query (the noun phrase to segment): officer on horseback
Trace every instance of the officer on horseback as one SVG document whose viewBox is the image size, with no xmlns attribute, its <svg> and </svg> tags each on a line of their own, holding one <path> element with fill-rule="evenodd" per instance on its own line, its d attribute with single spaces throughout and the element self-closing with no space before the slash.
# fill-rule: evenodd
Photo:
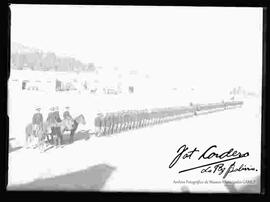
<svg viewBox="0 0 270 202">
<path fill-rule="evenodd" d="M 56 124 L 56 121 L 54 115 L 54 107 L 52 107 L 51 106 L 50 111 L 48 114 L 46 121 L 51 127 L 50 139 L 48 136 L 49 142 L 51 142 L 53 145 L 54 141 L 54 137 L 53 136 L 54 132 L 54 128 Z"/>
<path fill-rule="evenodd" d="M 49 111 L 46 121 L 51 124 L 53 124 L 55 120 L 54 119 L 54 114 L 53 116 L 54 108 L 55 107 L 51 107 L 50 109 L 50 113 Z"/>
<path fill-rule="evenodd" d="M 63 140 L 60 127 L 58 126 L 54 127 L 53 135 L 54 134 L 56 134 L 57 138 L 56 145 L 62 145 Z M 53 113 L 54 120 L 58 123 L 60 123 L 62 121 L 60 117 L 59 111 L 59 107 L 57 106 L 53 109 L 55 109 Z"/>
<path fill-rule="evenodd" d="M 40 113 L 41 109 L 42 108 L 38 107 L 36 109 L 36 114 L 35 112 L 32 118 L 33 132 L 34 136 L 38 136 L 37 135 L 38 130 L 40 130 L 42 126 L 43 122 L 43 117 L 41 111 Z"/>
<path fill-rule="evenodd" d="M 70 108 L 68 106 L 64 108 L 67 110 L 63 113 L 63 118 L 66 119 L 72 119 L 72 115 L 71 117 L 69 110 Z"/>
<path fill-rule="evenodd" d="M 69 123 L 67 124 L 73 126 L 74 125 L 74 121 L 71 115 L 70 114 L 69 109 L 70 109 L 68 106 L 64 108 L 67 110 L 63 113 L 63 119 L 67 121 Z"/>
<path fill-rule="evenodd" d="M 54 109 L 53 115 L 57 123 L 58 121 L 58 123 L 61 122 L 61 120 L 59 112 L 59 108 L 57 105 Z"/>
</svg>

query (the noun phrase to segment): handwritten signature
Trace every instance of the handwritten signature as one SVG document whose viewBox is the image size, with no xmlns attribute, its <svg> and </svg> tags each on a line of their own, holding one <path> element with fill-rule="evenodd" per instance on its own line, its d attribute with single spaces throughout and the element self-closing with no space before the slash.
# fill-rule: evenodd
<svg viewBox="0 0 270 202">
<path fill-rule="evenodd" d="M 225 166 L 225 162 L 234 160 L 247 157 L 249 156 L 249 152 L 242 153 L 237 151 L 233 148 L 227 151 L 220 153 L 213 151 L 213 149 L 218 147 L 216 145 L 212 145 L 201 154 L 198 156 L 197 160 L 207 159 L 208 160 L 214 159 L 218 161 L 216 161 L 187 169 L 179 171 L 178 173 L 181 173 L 197 169 L 201 169 L 202 167 L 201 173 L 218 173 L 219 175 L 224 174 L 223 176 L 224 180 L 230 173 L 244 171 L 258 171 L 257 169 L 252 166 L 248 166 L 244 164 L 242 164 L 238 167 L 237 165 L 236 167 L 236 161 L 235 161 L 228 167 Z M 194 149 L 190 150 L 186 145 L 182 145 L 177 151 L 177 155 L 174 158 L 169 165 L 169 169 L 173 167 L 177 164 L 180 159 L 191 159 L 195 154 L 201 152 L 199 151 L 196 146 Z"/>
</svg>

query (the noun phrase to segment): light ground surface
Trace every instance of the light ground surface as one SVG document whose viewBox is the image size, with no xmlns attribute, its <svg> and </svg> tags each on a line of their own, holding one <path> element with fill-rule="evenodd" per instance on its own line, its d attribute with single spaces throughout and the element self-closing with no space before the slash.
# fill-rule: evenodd
<svg viewBox="0 0 270 202">
<path fill-rule="evenodd" d="M 86 169 L 92 166 L 103 164 L 109 165 L 115 169 L 108 178 L 104 186 L 100 190 L 105 191 L 171 191 L 180 192 L 185 189 L 196 192 L 204 191 L 229 192 L 223 184 L 210 185 L 204 184 L 197 185 L 187 184 L 183 185 L 173 183 L 174 180 L 217 180 L 222 180 L 222 175 L 214 174 L 201 174 L 199 169 L 179 174 L 177 171 L 211 162 L 212 161 L 197 161 L 195 157 L 191 160 L 187 159 L 179 161 L 177 165 L 171 169 L 167 168 L 175 156 L 178 148 L 184 144 L 192 149 L 196 147 L 202 151 L 213 145 L 218 145 L 216 151 L 221 153 L 232 148 L 242 153 L 249 152 L 249 157 L 235 161 L 239 166 L 243 163 L 257 168 L 259 172 L 240 172 L 229 174 L 226 180 L 236 180 L 253 179 L 260 174 L 260 149 L 261 133 L 260 104 L 258 99 L 246 99 L 243 107 L 185 119 L 165 124 L 118 134 L 107 137 L 98 137 L 92 136 L 87 140 L 79 140 L 70 145 L 66 145 L 62 148 L 51 149 L 42 154 L 35 150 L 23 148 L 9 153 L 9 186 L 30 182 L 42 178 L 48 178 Z M 10 97 L 9 105 L 10 127 L 10 138 L 15 138 L 16 145 L 24 145 L 24 127 L 29 122 L 34 111 L 33 106 L 38 105 L 47 109 L 55 103 L 63 108 L 67 105 L 71 106 L 71 113 L 75 115 L 84 114 L 88 124 L 79 127 L 78 131 L 83 130 L 93 129 L 93 119 L 97 110 L 113 110 L 121 108 L 161 105 L 173 106 L 181 104 L 186 105 L 188 101 L 173 96 L 168 99 L 158 99 L 147 97 L 144 101 L 135 97 L 117 96 L 94 96 L 73 94 L 69 95 L 50 96 L 45 94 L 35 94 L 23 95 L 14 92 Z"/>
</svg>

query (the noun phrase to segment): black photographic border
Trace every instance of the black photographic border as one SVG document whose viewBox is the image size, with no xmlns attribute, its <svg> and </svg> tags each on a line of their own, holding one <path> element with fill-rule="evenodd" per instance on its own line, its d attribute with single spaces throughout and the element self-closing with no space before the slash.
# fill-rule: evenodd
<svg viewBox="0 0 270 202">
<path fill-rule="evenodd" d="M 24 200 L 38 200 L 42 199 L 47 200 L 55 199 L 60 200 L 72 199 L 76 200 L 81 199 L 91 200 L 100 198 L 112 200 L 121 198 L 122 199 L 177 199 L 188 200 L 192 198 L 201 200 L 208 199 L 213 197 L 227 200 L 234 196 L 237 199 L 266 199 L 268 192 L 269 173 L 267 173 L 269 148 L 269 137 L 267 137 L 267 126 L 268 120 L 267 116 L 269 99 L 267 95 L 269 95 L 267 86 L 268 80 L 267 67 L 269 63 L 269 52 L 267 44 L 268 40 L 267 36 L 268 32 L 268 13 L 269 13 L 267 1 L 235 0 L 237 1 L 204 1 L 188 0 L 180 1 L 177 3 L 173 1 L 145 1 L 140 3 L 137 1 L 103 1 L 105 0 L 84 1 L 80 0 L 71 2 L 72 1 L 37 1 L 25 0 L 23 1 L 9 1 L 1 9 L 1 47 L 1 53 L 0 65 L 1 73 L 0 82 L 1 94 L 0 98 L 1 104 L 0 120 L 1 130 L 1 161 L 1 190 L 8 199 Z M 261 141 L 261 194 L 223 193 L 172 193 L 120 192 L 72 192 L 62 191 L 58 192 L 44 191 L 7 191 L 6 189 L 8 177 L 8 135 L 9 135 L 7 110 L 7 98 L 8 94 L 7 87 L 7 82 L 9 77 L 10 57 L 10 12 L 9 5 L 12 4 L 55 4 L 78 5 L 111 5 L 158 6 L 197 6 L 202 7 L 206 6 L 215 7 L 263 7 L 263 62 L 262 71 L 263 75 L 262 80 L 262 110 Z"/>
</svg>

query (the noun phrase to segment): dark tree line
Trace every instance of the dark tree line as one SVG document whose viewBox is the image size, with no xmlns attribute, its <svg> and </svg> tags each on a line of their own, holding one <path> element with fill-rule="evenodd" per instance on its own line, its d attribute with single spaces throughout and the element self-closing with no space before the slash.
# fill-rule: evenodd
<svg viewBox="0 0 270 202">
<path fill-rule="evenodd" d="M 53 53 L 44 53 L 40 51 L 35 51 L 31 52 L 17 52 L 11 53 L 11 68 L 17 69 L 20 70 L 26 68 L 33 69 L 31 70 L 48 71 L 75 71 L 79 72 L 86 71 L 88 72 L 97 70 L 93 63 L 91 63 L 85 64 L 76 59 L 72 57 L 61 57 L 57 56 Z"/>
</svg>

